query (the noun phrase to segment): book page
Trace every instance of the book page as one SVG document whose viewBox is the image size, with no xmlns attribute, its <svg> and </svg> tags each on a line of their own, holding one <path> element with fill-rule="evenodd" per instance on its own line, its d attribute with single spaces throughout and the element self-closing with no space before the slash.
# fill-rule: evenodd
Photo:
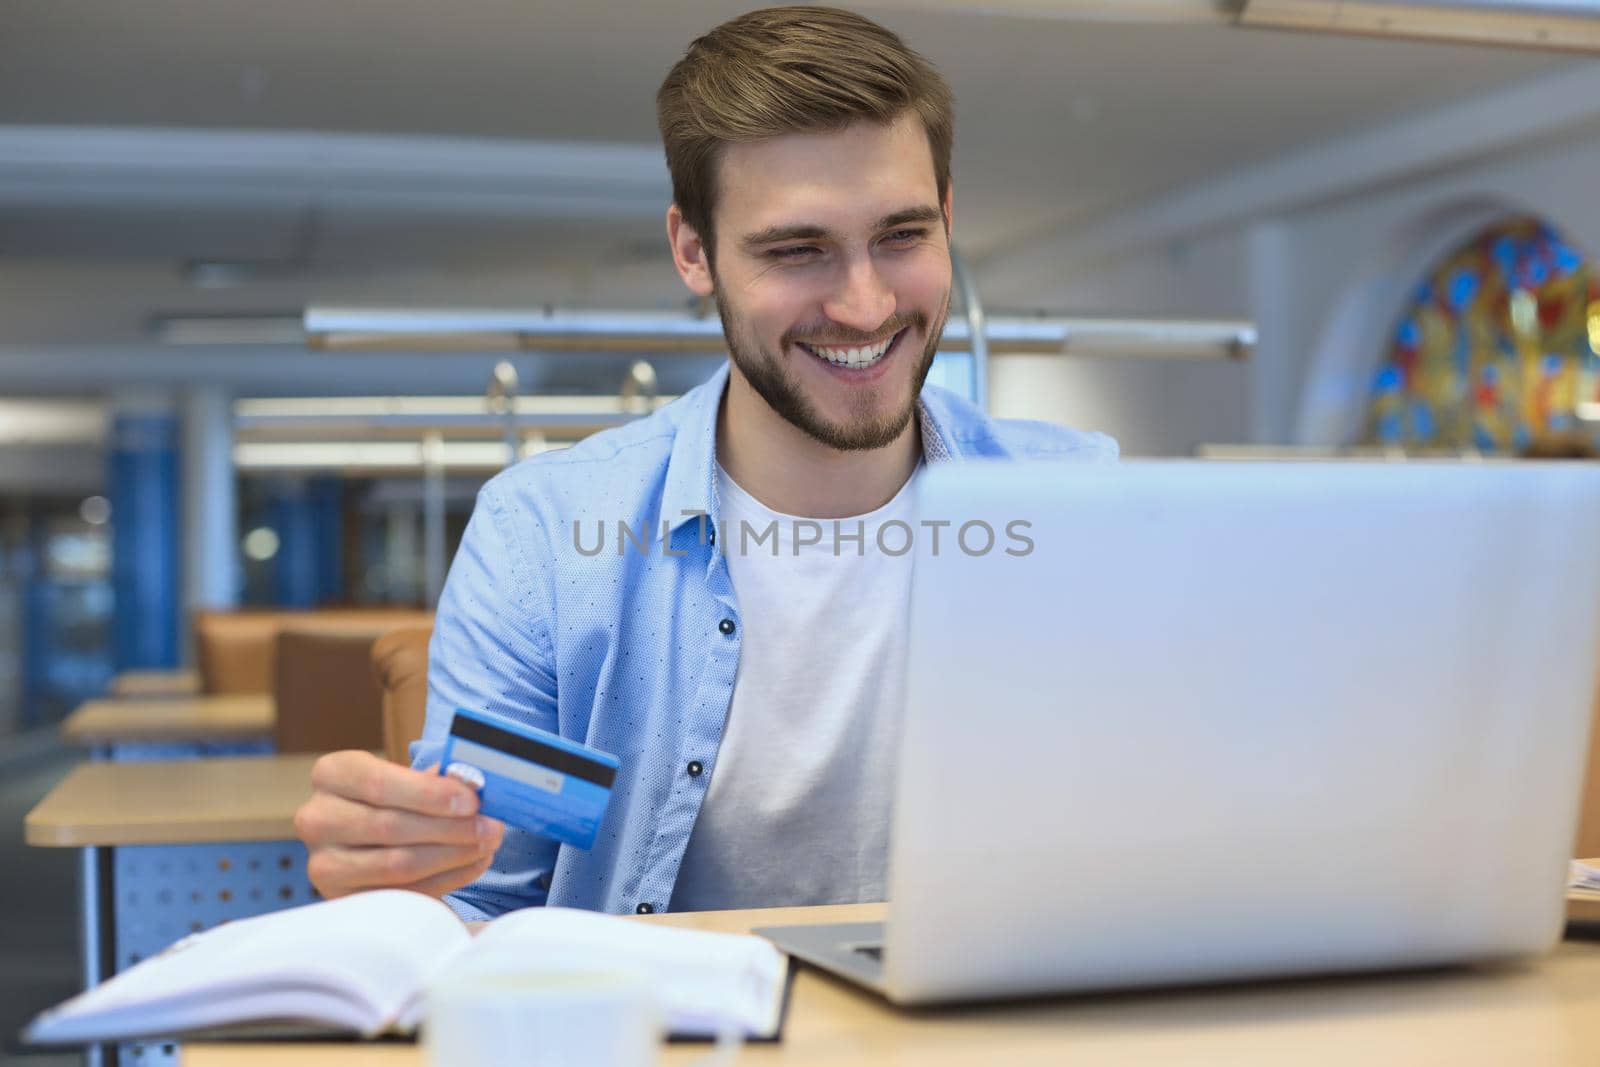
<svg viewBox="0 0 1600 1067">
<path fill-rule="evenodd" d="M 421 986 L 427 973 L 471 943 L 464 925 L 442 902 L 406 891 L 384 889 L 229 923 L 190 937 L 40 1017 L 29 1033 L 33 1041 L 67 1040 L 56 1036 L 66 1026 L 76 1033 L 92 1018 L 109 1022 L 138 1018 L 147 1034 L 171 1026 L 164 1017 L 192 1019 L 197 1003 L 209 1006 L 203 1014 L 213 1023 L 256 1018 L 249 1010 L 250 995 L 273 992 L 272 1003 L 281 1009 L 293 1003 L 292 992 L 300 989 L 302 1009 L 292 1016 L 372 1033 L 382 1030 Z"/>
<path fill-rule="evenodd" d="M 1573 860 L 1570 866 L 1569 888 L 1586 889 L 1600 891 L 1600 860 Z"/>
<path fill-rule="evenodd" d="M 296 1021 L 296 1026 L 315 1019 L 314 1028 L 334 1033 L 367 1033 L 371 1028 L 371 1008 L 363 1001 L 332 991 L 295 987 L 236 990 L 219 1000 L 186 995 L 67 1013 L 64 1008 L 40 1017 L 26 1033 L 27 1041 L 45 1044 L 170 1037 L 242 1023 Z"/>
<path fill-rule="evenodd" d="M 655 925 L 575 909 L 535 907 L 502 916 L 485 926 L 468 949 L 434 978 L 467 974 L 522 974 L 555 971 L 615 971 L 642 975 L 658 993 L 671 1032 L 683 1036 L 712 1036 L 731 1028 L 751 1037 L 772 1037 L 779 1026 L 787 971 L 787 959 L 769 942 L 754 936 L 688 930 Z M 420 1013 L 420 1005 L 406 1012 L 413 1021 Z"/>
</svg>

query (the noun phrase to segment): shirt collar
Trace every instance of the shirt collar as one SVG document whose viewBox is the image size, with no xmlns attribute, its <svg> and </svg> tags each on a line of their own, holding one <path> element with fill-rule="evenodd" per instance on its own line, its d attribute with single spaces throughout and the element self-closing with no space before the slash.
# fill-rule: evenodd
<svg viewBox="0 0 1600 1067">
<path fill-rule="evenodd" d="M 704 513 L 714 525 L 721 522 L 715 488 L 716 472 L 715 439 L 720 404 L 729 378 L 729 366 L 726 360 L 709 380 L 685 395 L 668 464 L 658 524 L 665 522 L 674 530 Z M 960 456 L 935 405 L 929 405 L 926 392 L 918 400 L 917 410 L 924 460 L 930 464 L 954 460 Z"/>
<path fill-rule="evenodd" d="M 713 523 L 719 521 L 715 489 L 715 434 L 721 400 L 728 380 L 729 366 L 725 360 L 709 380 L 686 394 L 681 401 L 685 408 L 678 420 L 667 468 L 658 527 L 663 523 L 673 530 L 688 522 L 696 521 L 696 514 L 706 514 Z"/>
</svg>

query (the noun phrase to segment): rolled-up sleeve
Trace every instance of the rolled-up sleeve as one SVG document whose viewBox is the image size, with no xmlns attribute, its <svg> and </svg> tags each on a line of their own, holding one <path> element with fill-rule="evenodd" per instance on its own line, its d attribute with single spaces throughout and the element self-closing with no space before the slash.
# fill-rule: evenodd
<svg viewBox="0 0 1600 1067">
<path fill-rule="evenodd" d="M 548 576 L 548 542 L 536 515 L 511 501 L 492 482 L 481 491 L 440 597 L 429 653 L 429 694 L 424 734 L 410 749 L 414 768 L 437 766 L 450 721 L 457 707 L 483 710 L 552 732 L 557 730 L 557 694 L 550 634 L 554 603 Z M 446 902 L 465 920 L 487 919 L 518 908 L 545 903 L 559 843 L 509 827 L 491 867 L 480 880 L 446 897 Z"/>
</svg>

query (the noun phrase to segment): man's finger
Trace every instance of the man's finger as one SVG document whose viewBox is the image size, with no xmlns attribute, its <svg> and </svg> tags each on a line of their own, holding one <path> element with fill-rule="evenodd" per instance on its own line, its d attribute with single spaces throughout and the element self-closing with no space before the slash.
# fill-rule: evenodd
<svg viewBox="0 0 1600 1067">
<path fill-rule="evenodd" d="M 378 808 L 329 793 L 320 795 L 302 811 L 296 822 L 301 838 L 320 846 L 398 846 L 436 844 L 441 845 L 481 846 L 494 834 L 489 819 L 480 815 L 450 818 L 422 815 L 395 808 Z"/>
<path fill-rule="evenodd" d="M 405 887 L 427 881 L 437 875 L 460 868 L 473 868 L 493 857 L 475 846 L 427 845 L 423 846 L 360 848 L 336 847 L 320 850 L 313 860 L 319 863 L 319 880 L 340 886 L 345 893 L 361 889 Z"/>
<path fill-rule="evenodd" d="M 477 809 L 477 795 L 472 788 L 452 778 L 391 763 L 369 752 L 353 750 L 326 754 L 313 765 L 312 788 L 377 808 L 395 808 L 419 814 L 445 818 L 474 814 Z"/>
<path fill-rule="evenodd" d="M 476 881 L 484 874 L 492 862 L 493 858 L 492 854 L 477 862 L 440 873 L 402 888 L 432 896 L 439 897 Z"/>
</svg>

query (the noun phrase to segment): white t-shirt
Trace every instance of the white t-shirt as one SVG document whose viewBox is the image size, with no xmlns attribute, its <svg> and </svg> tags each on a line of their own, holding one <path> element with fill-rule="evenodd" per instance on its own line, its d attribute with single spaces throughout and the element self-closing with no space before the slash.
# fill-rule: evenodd
<svg viewBox="0 0 1600 1067">
<path fill-rule="evenodd" d="M 890 555 L 909 544 L 912 523 L 910 479 L 891 501 L 870 514 L 842 520 L 806 520 L 773 512 L 739 487 L 719 467 L 720 533 L 741 618 L 742 640 L 733 699 L 705 798 L 683 860 L 669 908 L 674 911 L 858 902 L 884 900 L 893 763 L 903 697 L 912 554 Z M 880 549 L 877 530 L 891 520 L 907 524 L 907 530 L 886 530 Z"/>
</svg>

